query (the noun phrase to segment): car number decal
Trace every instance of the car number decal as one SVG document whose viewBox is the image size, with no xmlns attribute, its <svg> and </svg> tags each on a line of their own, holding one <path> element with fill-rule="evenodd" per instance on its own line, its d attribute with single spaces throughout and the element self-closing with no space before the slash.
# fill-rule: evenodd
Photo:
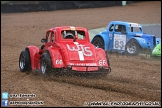
<svg viewBox="0 0 162 108">
<path fill-rule="evenodd" d="M 62 64 L 62 60 L 56 60 L 56 64 L 62 65 L 60 64 Z"/>
<path fill-rule="evenodd" d="M 106 65 L 106 60 L 99 60 L 99 65 L 101 66 Z"/>
<path fill-rule="evenodd" d="M 114 34 L 114 40 L 113 45 L 113 49 L 121 50 L 125 50 L 126 39 L 126 35 Z"/>
</svg>

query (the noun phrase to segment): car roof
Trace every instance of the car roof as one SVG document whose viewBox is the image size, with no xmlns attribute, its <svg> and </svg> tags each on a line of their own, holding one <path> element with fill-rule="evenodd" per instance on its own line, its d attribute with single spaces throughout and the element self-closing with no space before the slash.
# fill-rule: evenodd
<svg viewBox="0 0 162 108">
<path fill-rule="evenodd" d="M 48 29 L 51 30 L 58 30 L 56 29 L 63 30 L 81 30 L 85 31 L 87 29 L 83 27 L 70 26 L 57 26 L 59 27 L 55 27 Z"/>
<path fill-rule="evenodd" d="M 120 21 L 112 21 L 109 23 L 111 23 L 124 24 L 128 25 L 133 24 L 131 25 L 136 25 L 141 26 L 141 24 L 132 22 Z"/>
</svg>

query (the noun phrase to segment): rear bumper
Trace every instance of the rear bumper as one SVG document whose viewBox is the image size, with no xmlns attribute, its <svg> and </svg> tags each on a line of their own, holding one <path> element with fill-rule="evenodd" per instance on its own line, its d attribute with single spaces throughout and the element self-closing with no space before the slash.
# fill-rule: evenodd
<svg viewBox="0 0 162 108">
<path fill-rule="evenodd" d="M 106 67 L 94 66 L 83 66 L 85 67 L 81 66 L 68 66 L 68 68 L 63 70 L 68 71 L 72 71 L 80 73 L 110 73 L 111 72 L 111 68 L 110 67 Z"/>
</svg>

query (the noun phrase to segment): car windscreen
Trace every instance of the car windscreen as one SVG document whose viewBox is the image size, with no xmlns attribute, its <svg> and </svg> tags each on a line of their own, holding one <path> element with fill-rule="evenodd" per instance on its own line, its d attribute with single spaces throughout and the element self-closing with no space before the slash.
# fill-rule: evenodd
<svg viewBox="0 0 162 108">
<path fill-rule="evenodd" d="M 80 40 L 84 40 L 85 38 L 85 32 L 84 31 L 74 30 L 62 30 L 61 32 L 63 40 L 64 39 L 72 39 L 76 38 Z"/>
</svg>

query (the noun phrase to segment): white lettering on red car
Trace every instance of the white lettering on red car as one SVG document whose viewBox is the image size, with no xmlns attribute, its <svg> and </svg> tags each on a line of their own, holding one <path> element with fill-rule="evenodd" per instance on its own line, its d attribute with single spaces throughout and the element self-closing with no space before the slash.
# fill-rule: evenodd
<svg viewBox="0 0 162 108">
<path fill-rule="evenodd" d="M 97 66 L 97 64 L 95 63 L 74 63 L 76 64 L 73 63 L 69 63 L 69 65 L 74 66 Z"/>
<path fill-rule="evenodd" d="M 106 60 L 99 60 L 99 65 L 101 66 L 106 65 Z"/>
<path fill-rule="evenodd" d="M 66 45 L 68 49 L 68 50 L 73 51 L 78 51 L 78 53 L 80 60 L 84 61 L 82 60 L 84 60 L 84 56 L 92 56 L 92 50 L 91 52 L 90 47 L 85 47 L 85 45 L 80 44 L 76 44 L 75 43 L 76 47 L 72 46 L 71 48 L 67 43 Z"/>
</svg>

